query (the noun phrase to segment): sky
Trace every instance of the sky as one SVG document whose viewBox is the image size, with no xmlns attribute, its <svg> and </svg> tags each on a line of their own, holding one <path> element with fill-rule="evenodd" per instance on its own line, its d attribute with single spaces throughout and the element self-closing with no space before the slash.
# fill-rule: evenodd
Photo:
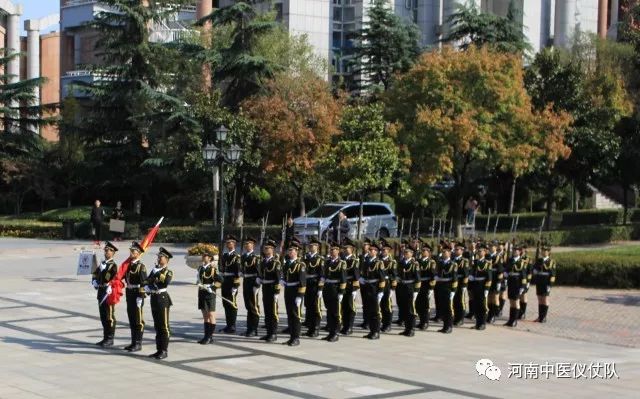
<svg viewBox="0 0 640 399">
<path fill-rule="evenodd" d="M 23 15 L 21 18 L 21 28 L 24 28 L 24 20 L 42 18 L 51 14 L 59 13 L 60 0 L 10 0 L 14 3 L 22 4 L 23 8 Z M 46 32 L 59 30 L 59 26 L 43 31 Z M 26 35 L 26 33 L 23 29 L 21 34 Z"/>
</svg>

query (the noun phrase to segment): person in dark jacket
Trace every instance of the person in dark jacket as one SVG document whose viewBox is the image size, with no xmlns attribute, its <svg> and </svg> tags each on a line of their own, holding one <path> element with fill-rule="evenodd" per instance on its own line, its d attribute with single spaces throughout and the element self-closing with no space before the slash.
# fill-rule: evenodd
<svg viewBox="0 0 640 399">
<path fill-rule="evenodd" d="M 91 210 L 90 222 L 92 227 L 94 237 L 94 241 L 96 245 L 100 245 L 101 237 L 101 228 L 104 216 L 104 210 L 101 206 L 100 200 L 95 200 L 94 205 Z"/>
<path fill-rule="evenodd" d="M 348 238 L 349 234 L 351 228 L 346 216 L 343 212 L 339 212 L 336 219 L 332 222 L 333 234 L 333 240 L 340 244 L 346 238 Z"/>
</svg>

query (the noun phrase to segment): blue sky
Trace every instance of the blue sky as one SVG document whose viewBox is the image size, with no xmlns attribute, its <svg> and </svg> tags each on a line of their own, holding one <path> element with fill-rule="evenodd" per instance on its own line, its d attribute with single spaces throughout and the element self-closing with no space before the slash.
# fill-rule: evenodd
<svg viewBox="0 0 640 399">
<path fill-rule="evenodd" d="M 21 24 L 23 28 L 24 20 L 36 18 L 41 18 L 55 13 L 59 13 L 59 8 L 60 0 L 11 0 L 12 2 L 22 4 L 23 8 L 23 14 Z M 55 28 L 46 31 L 58 30 L 59 26 Z M 22 31 L 22 35 L 26 35 L 26 32 Z"/>
</svg>

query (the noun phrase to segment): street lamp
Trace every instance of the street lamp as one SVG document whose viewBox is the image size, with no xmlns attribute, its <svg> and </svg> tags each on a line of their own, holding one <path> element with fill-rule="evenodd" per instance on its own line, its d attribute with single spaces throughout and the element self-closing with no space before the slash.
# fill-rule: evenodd
<svg viewBox="0 0 640 399">
<path fill-rule="evenodd" d="M 227 138 L 229 130 L 223 125 L 215 130 L 216 143 L 210 143 L 204 146 L 202 150 L 204 159 L 206 164 L 214 168 L 213 174 L 214 188 L 214 224 L 215 226 L 216 175 L 216 167 L 219 172 L 220 190 L 220 240 L 222 245 L 224 238 L 224 231 L 225 211 L 223 167 L 225 163 L 230 164 L 236 163 L 240 158 L 242 151 L 240 147 L 234 144 L 227 147 Z"/>
</svg>

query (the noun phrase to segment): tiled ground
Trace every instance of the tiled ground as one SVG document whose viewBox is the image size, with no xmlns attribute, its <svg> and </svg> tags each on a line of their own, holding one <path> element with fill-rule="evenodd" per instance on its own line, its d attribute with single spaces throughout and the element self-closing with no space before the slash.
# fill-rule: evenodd
<svg viewBox="0 0 640 399">
<path fill-rule="evenodd" d="M 621 398 L 636 397 L 640 386 L 640 304 L 640 291 L 612 291 L 571 288 L 555 288 L 549 323 L 542 325 L 524 321 L 515 331 L 496 325 L 481 333 L 463 326 L 447 336 L 435 332 L 436 325 L 412 338 L 397 336 L 398 329 L 374 342 L 362 339 L 360 331 L 333 344 L 315 339 L 304 339 L 299 347 L 293 348 L 237 336 L 218 336 L 216 344 L 204 347 L 194 342 L 201 337 L 202 327 L 195 301 L 194 272 L 183 264 L 184 247 L 172 247 L 176 256 L 172 264 L 176 279 L 170 290 L 174 304 L 171 315 L 173 333 L 169 358 L 164 361 L 151 360 L 145 356 L 154 350 L 150 310 L 146 307 L 147 328 L 144 351 L 131 355 L 119 349 L 103 350 L 93 345 L 101 336 L 94 292 L 87 276 L 74 276 L 79 247 L 78 243 L 0 239 L 0 373 L 3 377 L 0 386 L 0 398 L 98 398 L 151 396 L 158 398 L 231 395 L 235 397 L 386 398 L 522 397 L 526 395 L 596 397 L 606 394 Z M 615 362 L 616 379 L 525 379 L 509 378 L 509 363 L 576 363 Z M 491 381 L 475 372 L 475 362 L 488 357 L 502 370 L 500 381 Z M 125 306 L 118 306 L 116 313 L 118 321 L 117 346 L 122 347 L 129 342 Z M 531 298 L 529 318 L 535 317 L 535 298 Z M 145 261 L 152 262 L 155 252 L 153 248 Z M 244 314 L 242 310 L 239 318 L 242 331 Z"/>
</svg>

